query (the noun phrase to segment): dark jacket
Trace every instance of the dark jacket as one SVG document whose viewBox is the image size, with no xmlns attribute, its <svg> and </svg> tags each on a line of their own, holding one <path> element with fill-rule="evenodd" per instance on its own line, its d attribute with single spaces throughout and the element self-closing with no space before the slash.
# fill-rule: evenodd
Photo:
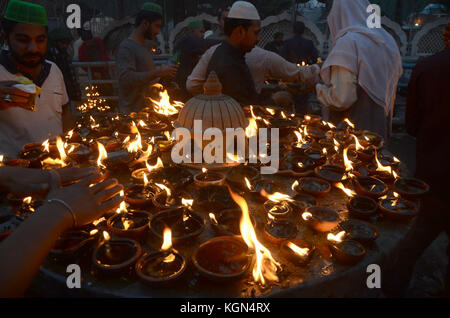
<svg viewBox="0 0 450 318">
<path fill-rule="evenodd" d="M 413 71 L 408 89 L 406 120 L 406 127 L 409 134 L 417 138 L 417 165 L 416 176 L 425 181 L 432 187 L 431 193 L 446 195 L 449 186 L 448 179 L 450 175 L 450 134 L 449 130 L 450 118 L 450 48 L 435 55 L 419 61 Z"/>
</svg>

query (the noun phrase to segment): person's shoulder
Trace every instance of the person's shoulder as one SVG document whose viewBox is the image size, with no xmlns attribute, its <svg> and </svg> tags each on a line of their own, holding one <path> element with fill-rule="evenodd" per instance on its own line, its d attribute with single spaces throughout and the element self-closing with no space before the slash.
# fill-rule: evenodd
<svg viewBox="0 0 450 318">
<path fill-rule="evenodd" d="M 44 61 L 49 64 L 50 64 L 50 73 L 54 73 L 59 76 L 63 76 L 62 73 L 62 72 L 56 63 L 54 63 L 54 62 L 47 59 Z"/>
</svg>

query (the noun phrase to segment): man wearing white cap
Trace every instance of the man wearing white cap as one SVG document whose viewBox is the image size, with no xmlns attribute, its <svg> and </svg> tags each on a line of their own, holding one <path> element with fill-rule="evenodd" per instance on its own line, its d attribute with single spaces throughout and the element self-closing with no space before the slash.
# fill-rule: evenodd
<svg viewBox="0 0 450 318">
<path fill-rule="evenodd" d="M 254 82 L 249 69 L 246 63 L 244 55 L 253 49 L 260 39 L 261 24 L 260 17 L 257 10 L 252 3 L 242 1 L 238 1 L 233 4 L 228 16 L 225 20 L 224 31 L 227 39 L 216 49 L 209 63 L 207 70 L 207 75 L 212 71 L 216 72 L 223 86 L 223 93 L 232 97 L 242 104 L 246 105 L 251 104 L 262 104 L 261 99 L 255 88 Z"/>
</svg>

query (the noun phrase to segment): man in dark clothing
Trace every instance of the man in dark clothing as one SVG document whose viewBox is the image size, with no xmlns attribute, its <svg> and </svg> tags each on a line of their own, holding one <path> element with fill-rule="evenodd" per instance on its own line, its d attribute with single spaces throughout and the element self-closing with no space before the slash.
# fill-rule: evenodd
<svg viewBox="0 0 450 318">
<path fill-rule="evenodd" d="M 423 198 L 421 210 L 412 228 L 398 248 L 398 253 L 389 260 L 386 273 L 383 280 L 383 291 L 389 296 L 403 296 L 408 287 L 415 263 L 420 257 L 425 249 L 444 231 L 449 235 L 450 231 L 450 212 L 448 208 L 448 183 L 445 177 L 450 175 L 449 163 L 450 155 L 447 150 L 450 146 L 450 139 L 443 136 L 448 136 L 448 124 L 450 120 L 450 96 L 449 92 L 450 82 L 450 48 L 418 62 L 412 74 L 408 89 L 408 93 L 406 117 L 407 132 L 417 138 L 417 165 L 416 176 L 429 184 L 431 191 Z M 444 295 L 450 296 L 450 262 L 447 268 L 446 284 Z M 448 251 L 450 254 L 450 245 Z"/>
<path fill-rule="evenodd" d="M 284 38 L 284 34 L 280 32 L 276 32 L 274 36 L 274 40 L 273 41 L 268 43 L 265 47 L 266 50 L 271 51 L 275 53 L 280 54 L 281 46 L 282 48 Z"/>
<path fill-rule="evenodd" d="M 68 48 L 73 40 L 71 35 L 68 29 L 63 28 L 59 28 L 50 32 L 49 37 L 50 41 L 50 45 L 47 54 L 49 60 L 54 62 L 60 69 L 63 75 L 65 84 L 70 101 L 81 101 L 81 90 L 74 71 L 71 65 L 72 58 L 68 52 Z"/>
<path fill-rule="evenodd" d="M 283 45 L 280 50 L 280 55 L 290 62 L 292 63 L 304 65 L 305 64 L 311 65 L 316 63 L 319 55 L 317 50 L 314 45 L 312 41 L 304 38 L 303 35 L 305 28 L 304 23 L 300 22 L 296 22 L 293 29 L 294 33 L 294 37 L 286 41 Z"/>
<path fill-rule="evenodd" d="M 186 82 L 188 77 L 191 73 L 201 56 L 210 45 L 208 41 L 203 39 L 205 29 L 202 20 L 194 20 L 189 23 L 188 28 L 188 35 L 181 39 L 179 43 L 176 46 L 174 51 L 178 53 L 180 66 L 174 81 L 178 84 L 181 91 L 181 97 L 182 101 L 185 101 L 191 97 L 186 88 Z"/>
<path fill-rule="evenodd" d="M 242 1 L 237 1 L 232 7 L 227 18 L 225 20 L 225 25 L 224 32 L 226 36 L 226 40 L 216 49 L 209 63 L 206 75 L 215 70 L 223 87 L 223 93 L 230 96 L 243 105 L 258 104 L 263 103 L 259 95 L 256 90 L 254 82 L 249 69 L 246 63 L 244 55 L 252 50 L 260 40 L 261 22 L 256 8 L 250 3 Z"/>
</svg>

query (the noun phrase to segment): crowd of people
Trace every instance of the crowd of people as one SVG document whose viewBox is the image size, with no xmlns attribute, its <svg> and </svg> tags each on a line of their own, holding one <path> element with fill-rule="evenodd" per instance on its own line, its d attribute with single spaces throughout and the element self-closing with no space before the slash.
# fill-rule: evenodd
<svg viewBox="0 0 450 318">
<path fill-rule="evenodd" d="M 334 0 L 328 19 L 332 44 L 330 52 L 323 65 L 316 64 L 319 54 L 312 41 L 304 38 L 305 24 L 294 23 L 292 38 L 285 41 L 282 33 L 275 34 L 274 40 L 263 49 L 257 46 L 261 32 L 261 19 L 256 7 L 249 2 L 237 1 L 219 13 L 220 29 L 212 31 L 200 20 L 191 21 L 186 35 L 175 46 L 175 55 L 170 64 L 157 67 L 146 42 L 157 38 L 163 23 L 163 8 L 156 3 L 146 2 L 136 16 L 133 31 L 120 45 L 116 58 L 119 87 L 119 110 L 125 114 L 138 111 L 146 106 L 149 87 L 154 83 L 170 82 L 183 100 L 202 93 L 203 84 L 210 73 L 214 71 L 223 85 L 223 93 L 243 104 L 292 106 L 292 96 L 283 91 L 268 95 L 262 93 L 264 82 L 272 80 L 307 84 L 313 87 L 325 115 L 335 122 L 347 117 L 359 127 L 376 132 L 388 139 L 391 132 L 391 122 L 399 79 L 402 73 L 402 59 L 394 38 L 384 28 L 370 29 L 366 26 L 368 0 Z M 2 22 L 2 37 L 8 48 L 0 53 L 0 154 L 15 158 L 25 144 L 61 135 L 74 121 L 69 102 L 81 100 L 80 88 L 73 70 L 68 49 L 72 41 L 71 33 L 63 29 L 48 31 L 46 12 L 42 6 L 18 0 L 10 0 Z M 16 168 L 0 167 L 0 192 L 5 193 L 41 193 L 47 202 L 9 237 L 0 244 L 0 258 L 9 260 L 0 264 L 0 296 L 19 296 L 24 292 L 57 238 L 65 230 L 88 223 L 118 206 L 121 199 L 118 194 L 122 188 L 116 180 L 107 180 L 95 169 L 71 169 L 47 172 Z M 450 219 L 445 210 L 445 192 L 440 176 L 450 174 L 447 163 L 448 155 L 438 149 L 447 149 L 448 140 L 434 137 L 446 134 L 444 126 L 449 119 L 449 95 L 446 90 L 449 85 L 450 51 L 446 49 L 434 56 L 420 61 L 412 75 L 408 98 L 407 131 L 418 139 L 417 175 L 432 186 L 432 191 L 424 201 L 421 214 L 396 256 L 390 260 L 389 270 L 394 273 L 384 289 L 387 295 L 402 296 L 408 284 L 414 263 L 429 243 L 442 231 L 449 231 Z M 80 39 L 74 48 L 79 61 L 110 61 L 102 40 L 93 36 L 87 23 L 80 32 Z M 19 76 L 26 77 L 40 88 L 40 92 L 29 92 L 18 88 Z M 93 68 L 93 79 L 107 79 L 110 75 L 106 67 Z M 401 265 L 409 269 L 396 276 Z M 30 100 L 34 101 L 34 111 L 30 111 Z M 79 181 L 68 187 L 62 186 Z"/>
</svg>

